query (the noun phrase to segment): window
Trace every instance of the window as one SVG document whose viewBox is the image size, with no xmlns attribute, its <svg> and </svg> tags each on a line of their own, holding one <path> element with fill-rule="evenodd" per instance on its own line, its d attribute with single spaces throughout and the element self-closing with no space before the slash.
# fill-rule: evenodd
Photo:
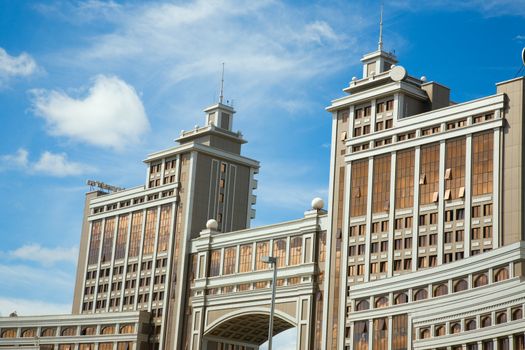
<svg viewBox="0 0 525 350">
<path fill-rule="evenodd" d="M 365 299 L 361 300 L 356 303 L 356 311 L 361 311 L 368 310 L 369 308 L 369 301 Z"/>
<path fill-rule="evenodd" d="M 373 320 L 373 350 L 388 350 L 388 318 L 379 318 Z"/>
<path fill-rule="evenodd" d="M 256 267 L 256 271 L 261 270 L 269 269 L 271 264 L 263 263 L 262 258 L 269 255 L 269 243 L 270 242 L 266 241 L 264 242 L 257 242 L 256 247 L 256 259 L 255 263 Z"/>
<path fill-rule="evenodd" d="M 430 234 L 429 237 L 429 245 L 437 245 L 437 234 Z"/>
<path fill-rule="evenodd" d="M 508 322 L 507 321 L 507 315 L 506 310 L 505 312 L 501 312 L 496 315 L 496 324 L 500 324 Z"/>
<path fill-rule="evenodd" d="M 86 326 L 88 327 L 83 327 L 81 331 L 81 335 L 95 335 L 96 333 L 96 327 L 90 326 Z"/>
<path fill-rule="evenodd" d="M 385 297 L 378 297 L 380 298 L 376 298 L 375 304 L 375 308 L 381 308 L 388 307 L 388 305 L 389 303 L 387 298 Z"/>
<path fill-rule="evenodd" d="M 286 239 L 278 239 L 273 241 L 273 256 L 277 258 L 277 267 L 284 267 L 286 262 Z"/>
<path fill-rule="evenodd" d="M 421 159 L 420 182 L 420 200 L 421 204 L 429 204 L 434 202 L 434 193 L 437 193 L 439 181 L 439 144 L 433 144 L 421 147 Z"/>
<path fill-rule="evenodd" d="M 446 149 L 445 166 L 447 170 L 445 185 L 445 190 L 450 190 L 450 199 L 455 199 L 460 198 L 459 194 L 460 188 L 464 188 L 465 184 L 465 152 L 466 142 L 464 137 L 446 141 Z"/>
<path fill-rule="evenodd" d="M 418 289 L 414 294 L 414 301 L 418 301 L 423 300 L 428 298 L 428 291 L 425 289 Z"/>
<path fill-rule="evenodd" d="M 483 328 L 491 326 L 491 317 L 488 315 L 486 315 L 481 317 L 481 328 Z"/>
<path fill-rule="evenodd" d="M 171 216 L 172 205 L 168 204 L 161 207 L 160 219 L 160 223 L 158 237 L 157 252 L 164 252 L 168 250 L 169 239 L 171 227 Z"/>
<path fill-rule="evenodd" d="M 66 328 L 62 328 L 61 332 L 61 336 L 73 336 L 77 334 L 77 330 L 76 327 L 64 327 Z"/>
<path fill-rule="evenodd" d="M 301 263 L 302 257 L 302 236 L 295 236 L 290 239 L 290 259 L 289 261 L 290 265 L 297 265 Z"/>
<path fill-rule="evenodd" d="M 421 247 L 426 247 L 427 245 L 427 236 L 419 236 L 418 239 L 418 246 Z"/>
<path fill-rule="evenodd" d="M 481 230 L 478 226 L 478 228 L 472 228 L 471 232 L 471 239 L 476 240 L 481 238 Z"/>
<path fill-rule="evenodd" d="M 493 177 L 493 131 L 474 134 L 472 138 L 472 195 L 475 196 L 492 193 Z"/>
<path fill-rule="evenodd" d="M 241 245 L 240 248 L 240 261 L 239 272 L 248 272 L 252 271 L 252 246 L 253 245 L 250 244 L 246 245 Z"/>
<path fill-rule="evenodd" d="M 486 226 L 484 227 L 483 228 L 483 238 L 492 238 L 492 226 Z"/>
<path fill-rule="evenodd" d="M 21 337 L 24 338 L 28 338 L 35 337 L 36 335 L 36 330 L 32 328 L 30 329 L 26 329 L 21 332 Z"/>
<path fill-rule="evenodd" d="M 368 320 L 364 321 L 358 321 L 354 323 L 354 330 L 353 349 L 358 350 L 368 350 L 369 346 L 368 342 L 369 342 Z"/>
<path fill-rule="evenodd" d="M 41 335 L 43 337 L 51 337 L 56 335 L 56 329 L 54 328 L 44 328 L 43 330 L 42 328 Z"/>
<path fill-rule="evenodd" d="M 370 132 L 370 125 L 364 125 L 363 128 L 363 135 L 369 134 Z"/>
<path fill-rule="evenodd" d="M 470 319 L 465 322 L 465 327 L 467 331 L 475 330 L 476 328 L 476 323 L 475 319 Z"/>
<path fill-rule="evenodd" d="M 115 326 L 106 326 L 101 329 L 101 334 L 106 335 L 110 334 L 114 334 L 115 332 Z"/>
<path fill-rule="evenodd" d="M 488 284 L 488 279 L 486 275 L 487 274 L 481 274 L 476 276 L 475 276 L 473 285 L 475 286 L 473 287 L 480 287 L 485 285 Z"/>
<path fill-rule="evenodd" d="M 491 216 L 492 214 L 492 206 L 493 208 L 492 204 L 485 204 L 483 207 L 484 212 L 484 216 Z"/>
<path fill-rule="evenodd" d="M 146 220 L 144 236 L 143 249 L 143 254 L 148 255 L 153 253 L 155 240 L 156 221 L 157 215 L 157 208 L 149 208 L 146 212 Z"/>
<path fill-rule="evenodd" d="M 443 325 L 439 325 L 435 326 L 435 336 L 441 336 L 445 335 L 446 331 L 445 326 Z"/>
<path fill-rule="evenodd" d="M 383 113 L 385 110 L 385 102 L 379 102 L 378 104 L 377 102 L 376 112 L 379 113 Z"/>
<path fill-rule="evenodd" d="M 509 278 L 509 276 L 507 268 L 502 268 L 496 271 L 494 279 L 495 282 L 499 282 L 505 280 Z"/>
<path fill-rule="evenodd" d="M 518 320 L 523 318 L 523 313 L 521 307 L 515 308 L 517 309 L 512 310 L 512 315 L 511 319 L 514 320 Z"/>
<path fill-rule="evenodd" d="M 134 326 L 130 324 L 126 325 L 122 325 L 120 328 L 120 334 L 130 334 L 134 333 Z"/>
<path fill-rule="evenodd" d="M 132 224 L 130 237 L 129 250 L 129 257 L 133 257 L 138 256 L 139 251 L 142 232 L 143 211 L 137 211 L 132 214 Z"/>
<path fill-rule="evenodd" d="M 402 239 L 395 239 L 394 242 L 394 248 L 395 250 L 399 250 L 402 249 Z"/>
<path fill-rule="evenodd" d="M 395 201 L 395 205 L 396 209 L 401 209 L 413 207 L 414 173 L 415 152 L 413 149 L 397 152 L 396 164 Z"/>
<path fill-rule="evenodd" d="M 223 269 L 223 275 L 227 275 L 235 273 L 235 267 L 237 248 L 235 247 L 224 248 Z"/>
<path fill-rule="evenodd" d="M 368 181 L 368 159 L 352 162 L 351 183 L 351 215 L 352 217 L 365 215 L 367 199 Z"/>
<path fill-rule="evenodd" d="M 102 227 L 102 220 L 98 220 L 93 222 L 92 223 L 90 245 L 88 256 L 88 264 L 94 264 L 98 262 L 98 257 L 99 253 Z"/>
<path fill-rule="evenodd" d="M 477 206 L 473 206 L 472 209 L 472 218 L 476 218 L 480 217 L 481 211 L 480 212 L 480 207 L 478 204 Z"/>
<path fill-rule="evenodd" d="M 461 331 L 461 325 L 458 323 L 452 323 L 450 327 L 450 333 L 455 334 L 460 333 Z"/>
<path fill-rule="evenodd" d="M 423 328 L 425 329 L 421 329 L 420 334 L 420 339 L 425 339 L 430 338 L 431 334 L 430 335 L 430 330 L 427 328 Z"/>
<path fill-rule="evenodd" d="M 408 296 L 407 294 L 403 292 L 395 296 L 394 300 L 394 304 L 396 305 L 403 304 L 408 302 Z"/>
<path fill-rule="evenodd" d="M 452 234 L 453 232 L 448 231 L 444 233 L 444 243 L 451 243 L 453 242 L 452 237 L 453 237 Z"/>
<path fill-rule="evenodd" d="M 407 249 L 411 249 L 412 247 L 412 238 L 409 237 L 404 239 L 404 248 Z"/>
<path fill-rule="evenodd" d="M 437 224 L 438 218 L 438 214 L 436 213 L 431 213 L 429 216 L 429 221 L 430 225 L 434 225 Z"/>
<path fill-rule="evenodd" d="M 374 185 L 372 189 L 372 212 L 375 213 L 385 212 L 389 210 L 390 187 L 390 173 L 391 157 L 389 154 L 385 156 L 375 157 L 374 160 L 373 173 Z"/>
<path fill-rule="evenodd" d="M 389 111 L 393 110 L 394 106 L 394 100 L 392 99 L 393 100 L 388 100 L 386 103 L 386 110 Z"/>
</svg>

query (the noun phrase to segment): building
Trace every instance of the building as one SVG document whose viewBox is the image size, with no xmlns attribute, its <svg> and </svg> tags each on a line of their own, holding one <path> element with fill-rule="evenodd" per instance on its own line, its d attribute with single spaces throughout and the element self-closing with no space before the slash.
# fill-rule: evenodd
<svg viewBox="0 0 525 350">
<path fill-rule="evenodd" d="M 384 51 L 380 40 L 378 50 L 363 57 L 362 79 L 353 78 L 343 96 L 329 105 L 333 125 L 328 211 L 316 200 L 302 219 L 251 229 L 259 163 L 241 155 L 242 133 L 232 131 L 234 109 L 221 102 L 206 109 L 206 125 L 180 134 L 176 147 L 149 155 L 145 160 L 147 172 L 145 186 L 108 193 L 98 190 L 87 193 L 81 239 L 72 316 L 0 318 L 0 349 L 18 346 L 63 350 L 152 349 L 257 349 L 267 338 L 272 271 L 260 258 L 269 255 L 278 257 L 275 333 L 295 327 L 297 331 L 297 349 L 399 350 L 404 349 L 525 349 L 525 249 L 524 234 L 525 176 L 523 172 L 524 151 L 525 81 L 523 77 L 496 84 L 496 94 L 460 104 L 451 101 L 448 87 L 409 75 L 392 54 Z M 132 333 L 121 332 L 121 325 L 132 325 Z"/>
</svg>

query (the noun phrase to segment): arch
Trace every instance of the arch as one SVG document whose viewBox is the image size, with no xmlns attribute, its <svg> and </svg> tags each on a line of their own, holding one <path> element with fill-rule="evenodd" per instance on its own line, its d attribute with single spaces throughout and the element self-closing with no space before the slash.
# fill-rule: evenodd
<svg viewBox="0 0 525 350">
<path fill-rule="evenodd" d="M 72 336 L 76 335 L 77 331 L 76 327 L 64 327 L 61 331 L 61 336 Z"/>
<path fill-rule="evenodd" d="M 42 328 L 41 335 L 43 337 L 51 337 L 56 335 L 56 329 L 54 328 L 44 328 L 43 330 Z"/>
<path fill-rule="evenodd" d="M 267 341 L 268 333 L 269 309 L 257 307 L 255 308 L 247 308 L 229 313 L 217 319 L 205 328 L 203 335 L 205 337 L 222 338 L 235 341 L 240 341 L 260 345 Z M 274 336 L 286 330 L 297 326 L 295 318 L 279 310 L 275 310 L 274 317 Z"/>
<path fill-rule="evenodd" d="M 482 328 L 491 326 L 491 317 L 490 315 L 486 315 L 481 317 L 481 326 Z"/>
<path fill-rule="evenodd" d="M 423 300 L 428 298 L 428 293 L 427 289 L 423 289 L 425 288 L 417 290 L 414 293 L 414 301 L 416 301 Z"/>
<path fill-rule="evenodd" d="M 475 289 L 477 287 L 480 287 L 488 284 L 488 279 L 486 274 L 484 273 L 476 276 L 475 276 L 473 285 L 474 285 Z"/>
<path fill-rule="evenodd" d="M 30 329 L 26 329 L 21 332 L 21 337 L 24 338 L 31 338 L 36 336 L 36 330 L 33 328 L 28 328 Z"/>
<path fill-rule="evenodd" d="M 420 339 L 425 339 L 430 338 L 430 329 L 426 328 L 420 330 Z"/>
<path fill-rule="evenodd" d="M 462 279 L 455 281 L 454 286 L 454 292 L 460 292 L 468 289 L 468 283 L 465 279 Z"/>
<path fill-rule="evenodd" d="M 134 325 L 130 324 L 125 324 L 120 327 L 119 333 L 122 334 L 130 334 L 134 333 Z"/>
<path fill-rule="evenodd" d="M 408 301 L 408 296 L 406 292 L 400 292 L 402 293 L 397 294 L 394 299 L 394 303 L 395 305 L 407 303 Z"/>
<path fill-rule="evenodd" d="M 452 334 L 456 334 L 461 332 L 461 327 L 460 323 L 456 322 L 456 323 L 451 324 L 450 329 L 450 333 Z"/>
<path fill-rule="evenodd" d="M 15 338 L 17 334 L 17 333 L 16 329 L 6 329 L 5 331 L 4 329 L 0 335 L 0 338 Z"/>
<path fill-rule="evenodd" d="M 446 330 L 445 325 L 439 325 L 435 327 L 435 336 L 444 336 L 446 334 Z"/>
<path fill-rule="evenodd" d="M 380 297 L 376 298 L 375 303 L 375 308 L 382 308 L 387 307 L 389 306 L 389 302 L 388 298 L 383 296 L 384 297 Z"/>
<path fill-rule="evenodd" d="M 523 312 L 521 308 L 522 307 L 520 307 L 513 310 L 512 311 L 512 315 L 511 319 L 514 320 L 518 320 L 522 318 L 523 318 Z"/>
<path fill-rule="evenodd" d="M 507 313 L 505 312 L 501 312 L 496 315 L 496 324 L 506 323 L 507 321 Z"/>
<path fill-rule="evenodd" d="M 476 328 L 476 321 L 473 319 L 469 320 L 467 320 L 465 324 L 466 331 L 475 330 Z"/>
<path fill-rule="evenodd" d="M 92 326 L 85 326 L 87 327 L 82 327 L 81 331 L 81 335 L 95 335 L 96 333 L 96 327 Z"/>
<path fill-rule="evenodd" d="M 103 335 L 115 334 L 115 326 L 113 325 L 109 325 L 101 328 L 101 332 L 99 332 Z"/>
<path fill-rule="evenodd" d="M 496 272 L 494 276 L 494 282 L 499 282 L 505 280 L 509 278 L 508 268 L 504 267 L 496 271 Z"/>
<path fill-rule="evenodd" d="M 445 284 L 441 284 L 434 288 L 433 296 L 436 297 L 443 296 L 448 294 L 448 286 Z"/>
<path fill-rule="evenodd" d="M 361 311 L 368 310 L 370 307 L 369 301 L 367 299 L 363 299 L 359 301 L 358 301 L 356 305 L 356 311 Z"/>
</svg>

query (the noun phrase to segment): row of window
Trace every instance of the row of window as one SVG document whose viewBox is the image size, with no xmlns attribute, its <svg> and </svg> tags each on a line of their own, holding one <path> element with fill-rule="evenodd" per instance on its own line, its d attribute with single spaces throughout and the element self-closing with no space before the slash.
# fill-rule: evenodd
<svg viewBox="0 0 525 350">
<path fill-rule="evenodd" d="M 77 326 L 63 326 L 58 333 L 56 327 L 43 327 L 41 330 L 39 335 L 37 335 L 37 328 L 27 328 L 22 330 L 19 336 L 23 338 L 46 337 L 52 337 L 57 335 L 64 336 L 91 335 L 97 335 L 97 326 L 86 326 L 80 327 L 80 334 Z M 117 329 L 115 325 L 110 325 L 106 326 L 101 326 L 100 331 L 100 335 L 109 335 L 116 334 Z M 0 334 L 0 338 L 17 338 L 17 329 L 11 328 L 9 329 L 4 329 Z M 134 333 L 135 329 L 134 325 L 130 324 L 121 325 L 118 330 L 118 334 L 130 334 Z"/>
</svg>

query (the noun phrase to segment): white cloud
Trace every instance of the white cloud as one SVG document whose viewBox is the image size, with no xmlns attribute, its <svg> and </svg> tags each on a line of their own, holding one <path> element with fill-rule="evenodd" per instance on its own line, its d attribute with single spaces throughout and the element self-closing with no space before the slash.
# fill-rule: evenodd
<svg viewBox="0 0 525 350">
<path fill-rule="evenodd" d="M 46 120 L 50 135 L 65 136 L 75 141 L 82 142 L 102 147 L 109 147 L 119 151 L 131 144 L 139 141 L 141 136 L 149 129 L 149 123 L 142 102 L 135 89 L 124 81 L 115 76 L 108 76 L 100 75 L 94 78 L 93 84 L 89 89 L 86 96 L 78 98 L 69 97 L 65 92 L 41 90 L 33 90 L 33 105 L 35 114 Z"/>
<path fill-rule="evenodd" d="M 51 302 L 32 299 L 16 298 L 10 298 L 0 297 L 0 316 L 6 316 L 15 311 L 17 312 L 18 316 L 50 315 L 63 314 L 69 314 L 71 311 L 71 304 L 49 303 Z"/>
<path fill-rule="evenodd" d="M 40 174 L 58 177 L 73 176 L 82 175 L 82 174 L 95 171 L 97 169 L 82 163 L 69 161 L 67 155 L 64 153 L 54 153 L 47 151 L 43 152 L 38 160 L 34 162 L 29 162 L 29 152 L 21 147 L 15 154 L 9 155 L 4 155 L 0 156 L 0 171 L 5 170 L 22 170 L 30 174 Z"/>
<path fill-rule="evenodd" d="M 57 247 L 51 248 L 43 247 L 38 244 L 29 244 L 8 252 L 6 254 L 9 258 L 36 262 L 45 266 L 50 266 L 60 262 L 76 263 L 78 255 L 78 247 L 72 247 L 68 248 L 62 247 Z"/>
<path fill-rule="evenodd" d="M 29 76 L 33 74 L 37 71 L 37 65 L 34 59 L 28 54 L 24 52 L 17 56 L 12 56 L 7 53 L 4 48 L 0 48 L 0 85 L 10 78 L 15 77 L 25 77 Z"/>
</svg>

